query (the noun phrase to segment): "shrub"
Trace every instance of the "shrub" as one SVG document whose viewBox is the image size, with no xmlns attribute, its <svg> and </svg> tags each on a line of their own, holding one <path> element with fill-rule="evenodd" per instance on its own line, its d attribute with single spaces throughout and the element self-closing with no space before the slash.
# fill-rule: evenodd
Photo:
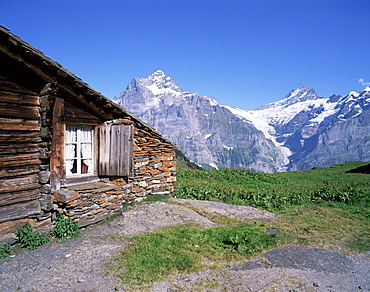
<svg viewBox="0 0 370 292">
<path fill-rule="evenodd" d="M 3 245 L 0 245 L 0 258 L 5 258 L 10 255 L 13 254 L 12 248 L 11 247 L 9 243 L 7 243 Z"/>
<path fill-rule="evenodd" d="M 26 223 L 19 229 L 14 234 L 18 237 L 19 241 L 19 245 L 20 247 L 24 247 L 30 250 L 33 250 L 49 241 L 49 237 L 44 234 L 34 233 L 32 231 L 32 227 L 30 223 Z"/>
<path fill-rule="evenodd" d="M 59 238 L 63 241 L 80 236 L 80 232 L 78 228 L 78 224 L 77 221 L 70 218 L 64 217 L 63 215 L 59 214 L 58 215 L 55 222 L 55 228 L 51 231 L 51 235 L 55 236 Z"/>
</svg>

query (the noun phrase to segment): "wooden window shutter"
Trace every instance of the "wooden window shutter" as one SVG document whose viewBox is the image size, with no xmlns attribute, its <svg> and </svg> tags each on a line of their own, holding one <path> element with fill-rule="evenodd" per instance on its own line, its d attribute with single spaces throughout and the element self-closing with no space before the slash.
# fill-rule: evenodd
<svg viewBox="0 0 370 292">
<path fill-rule="evenodd" d="M 99 141 L 99 167 L 98 169 L 99 175 L 106 176 L 128 176 L 132 173 L 133 161 L 133 127 L 130 125 L 98 125 Z"/>
</svg>

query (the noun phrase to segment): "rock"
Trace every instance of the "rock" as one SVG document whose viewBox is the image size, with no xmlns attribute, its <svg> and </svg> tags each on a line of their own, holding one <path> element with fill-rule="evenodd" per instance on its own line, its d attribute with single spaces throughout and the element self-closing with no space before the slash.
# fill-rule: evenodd
<svg viewBox="0 0 370 292">
<path fill-rule="evenodd" d="M 51 191 L 51 185 L 49 184 L 44 184 L 40 189 L 40 193 L 44 193 L 48 194 L 49 193 L 50 195 Z"/>
<path fill-rule="evenodd" d="M 41 193 L 39 198 L 41 209 L 44 211 L 50 211 L 53 207 L 53 199 L 51 194 L 49 193 Z"/>
<path fill-rule="evenodd" d="M 41 184 L 45 184 L 48 183 L 50 176 L 50 171 L 40 171 L 38 175 L 39 177 L 39 181 Z"/>
<path fill-rule="evenodd" d="M 280 231 L 276 228 L 270 228 L 266 230 L 266 233 L 270 235 L 279 233 Z"/>
</svg>

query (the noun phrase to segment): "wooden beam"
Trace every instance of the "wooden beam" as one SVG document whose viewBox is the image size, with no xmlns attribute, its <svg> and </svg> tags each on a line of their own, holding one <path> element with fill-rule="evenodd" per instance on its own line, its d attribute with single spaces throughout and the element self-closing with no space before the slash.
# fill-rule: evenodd
<svg viewBox="0 0 370 292">
<path fill-rule="evenodd" d="M 38 165 L 23 165 L 21 166 L 1 168 L 0 169 L 0 178 L 20 176 L 35 174 L 39 173 L 40 170 L 39 169 Z"/>
<path fill-rule="evenodd" d="M 11 104 L 0 102 L 0 116 L 5 117 L 23 118 L 25 119 L 38 120 L 40 116 L 38 109 L 36 106 L 22 106 L 14 104 Z"/>
<path fill-rule="evenodd" d="M 79 123 L 94 125 L 101 124 L 102 122 L 100 119 L 90 113 L 67 102 L 66 101 L 64 108 L 63 117 L 64 121 L 72 123 L 74 122 Z"/>
<path fill-rule="evenodd" d="M 36 94 L 32 91 L 24 87 L 19 84 L 0 78 L 0 88 L 7 88 L 7 90 L 11 92 L 24 94 L 29 95 L 34 95 Z"/>
<path fill-rule="evenodd" d="M 3 222 L 29 217 L 31 215 L 39 214 L 41 210 L 40 204 L 39 200 L 34 200 L 30 201 L 24 202 L 19 203 L 0 207 L 0 223 Z"/>
<path fill-rule="evenodd" d="M 62 114 L 64 110 L 64 100 L 56 97 L 53 112 L 53 132 L 51 146 L 50 166 L 51 178 L 51 183 L 53 186 L 57 186 L 54 190 L 58 189 L 60 184 L 60 179 L 64 178 L 65 174 L 64 155 L 65 139 L 64 134 L 65 136 L 65 126 L 62 122 Z"/>
<path fill-rule="evenodd" d="M 0 130 L 17 131 L 39 131 L 40 129 L 40 125 L 38 121 L 39 120 L 34 120 L 16 119 L 4 118 L 0 118 Z"/>
<path fill-rule="evenodd" d="M 7 178 L 0 179 L 0 193 L 7 193 L 26 190 L 31 190 L 36 189 L 40 187 L 38 180 L 38 175 L 36 174 L 32 174 L 32 175 L 16 178 L 7 179 Z"/>
<path fill-rule="evenodd" d="M 5 154 L 24 153 L 34 153 L 39 152 L 39 145 L 35 143 L 20 143 L 18 144 L 0 144 L 0 154 Z"/>
<path fill-rule="evenodd" d="M 8 92 L 8 89 L 10 92 L 11 88 L 7 89 L 6 87 L 1 87 L 0 97 L 0 101 L 4 103 L 18 104 L 21 105 L 38 106 L 40 105 L 39 98 L 38 96 L 32 95 L 24 95 L 26 94 Z"/>
<path fill-rule="evenodd" d="M 63 84 L 58 84 L 59 87 L 61 91 L 59 94 L 61 96 L 65 96 L 65 100 L 66 100 L 72 104 L 77 107 L 83 108 L 86 111 L 103 121 L 112 120 L 113 116 L 110 111 L 105 111 L 103 108 L 96 105 L 93 100 L 89 100 L 88 96 L 81 93 L 77 93 L 71 88 Z M 70 96 L 75 97 L 71 99 L 67 97 Z M 65 94 L 62 93 L 64 90 Z"/>
<path fill-rule="evenodd" d="M 9 131 L 0 131 L 0 144 L 4 144 L 8 145 L 20 143 L 37 143 L 41 142 L 41 138 L 39 136 L 38 132 L 34 132 L 22 133 L 14 131 L 15 132 Z"/>
<path fill-rule="evenodd" d="M 4 193 L 0 194 L 0 206 L 4 206 L 27 201 L 34 200 L 40 198 L 40 196 L 39 189 L 33 189 L 35 190 L 19 191 L 20 192 Z"/>
<path fill-rule="evenodd" d="M 10 167 L 14 167 L 28 165 L 36 165 L 40 164 L 39 155 L 38 151 L 35 153 L 25 153 L 17 154 L 19 153 L 8 155 L 0 155 L 0 166 L 1 168 Z"/>
</svg>

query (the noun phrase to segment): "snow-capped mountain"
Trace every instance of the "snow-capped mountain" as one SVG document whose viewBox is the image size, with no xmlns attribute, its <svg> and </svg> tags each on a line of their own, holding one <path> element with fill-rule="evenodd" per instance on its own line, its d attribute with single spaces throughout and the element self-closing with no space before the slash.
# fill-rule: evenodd
<svg viewBox="0 0 370 292">
<path fill-rule="evenodd" d="M 123 92 L 115 96 L 114 100 L 119 104 L 129 110 L 155 128 L 165 137 L 177 144 L 178 148 L 192 161 L 204 167 L 231 167 L 248 168 L 255 171 L 272 172 L 282 170 L 277 166 L 283 164 L 283 155 L 275 146 L 272 141 L 267 138 L 251 124 L 245 122 L 234 114 L 228 109 L 218 104 L 214 98 L 207 96 L 202 96 L 180 89 L 176 84 L 175 80 L 158 70 L 146 78 L 134 78 Z"/>
<path fill-rule="evenodd" d="M 370 161 L 370 122 L 364 121 L 364 117 L 369 114 L 370 98 L 370 87 L 365 88 L 362 92 L 351 92 L 345 96 L 333 95 L 327 98 L 320 97 L 305 84 L 301 84 L 297 89 L 292 91 L 282 100 L 260 107 L 255 110 L 247 111 L 224 106 L 246 122 L 252 123 L 258 129 L 264 133 L 267 138 L 272 140 L 276 146 L 284 153 L 289 162 L 286 166 L 287 170 L 307 169 L 316 166 L 328 166 L 348 160 L 357 160 Z M 332 142 L 326 143 L 324 137 L 333 132 L 338 136 Z M 341 126 L 341 130 L 334 130 Z M 353 150 L 354 146 L 358 151 Z M 351 133 L 347 133 L 350 128 Z M 325 147 L 320 147 L 324 143 Z"/>
<path fill-rule="evenodd" d="M 114 100 L 154 127 L 164 136 L 172 141 L 193 161 L 203 166 L 220 167 L 240 167 L 258 171 L 271 172 L 289 170 L 307 169 L 316 166 L 328 166 L 348 160 L 357 160 L 370 161 L 370 88 L 357 92 L 351 92 L 345 96 L 333 95 L 326 98 L 321 97 L 303 82 L 297 89 L 293 90 L 282 100 L 248 111 L 219 104 L 213 97 L 201 96 L 183 90 L 177 86 L 175 80 L 158 70 L 146 78 L 134 78 L 123 92 L 115 96 Z"/>
</svg>

